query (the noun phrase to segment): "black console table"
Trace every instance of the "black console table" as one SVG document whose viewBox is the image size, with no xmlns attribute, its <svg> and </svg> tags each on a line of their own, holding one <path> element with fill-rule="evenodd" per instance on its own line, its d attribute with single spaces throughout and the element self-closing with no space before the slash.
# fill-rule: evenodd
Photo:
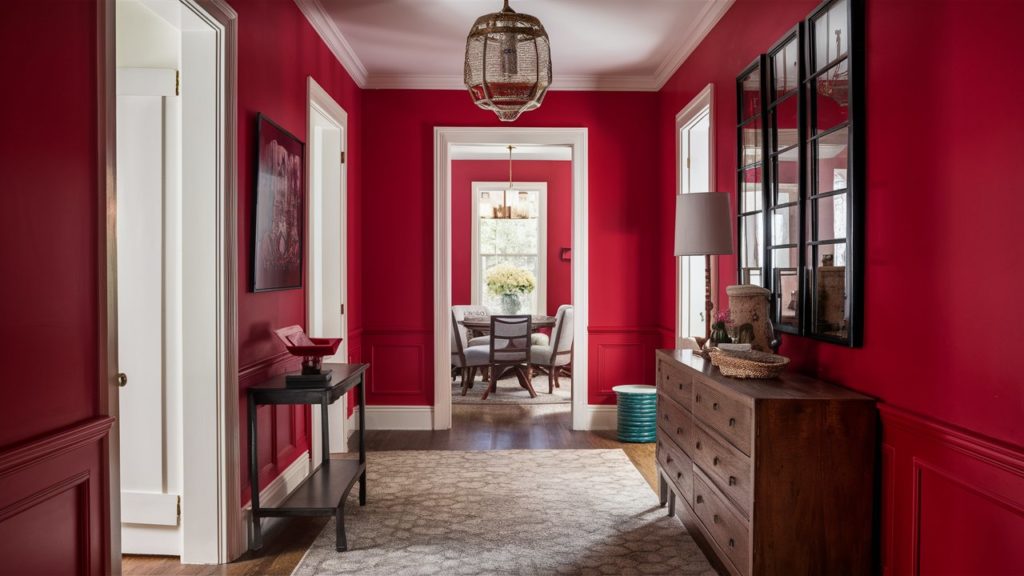
<svg viewBox="0 0 1024 576">
<path fill-rule="evenodd" d="M 339 552 L 348 549 L 344 525 L 344 505 L 352 486 L 359 480 L 359 502 L 362 507 L 366 501 L 366 473 L 364 440 L 365 416 L 365 390 L 364 379 L 368 364 L 323 364 L 324 369 L 332 369 L 332 382 L 329 388 L 288 388 L 283 374 L 261 384 L 248 388 L 248 420 L 250 459 L 251 513 L 253 531 L 252 550 L 259 550 L 262 546 L 261 519 L 268 517 L 336 516 L 336 548 Z M 319 404 L 321 408 L 322 459 L 319 467 L 296 488 L 279 507 L 265 508 L 260 506 L 259 495 L 256 406 L 265 405 L 298 404 Z M 330 459 L 328 415 L 328 406 L 358 385 L 359 435 L 359 461 L 349 459 Z"/>
</svg>

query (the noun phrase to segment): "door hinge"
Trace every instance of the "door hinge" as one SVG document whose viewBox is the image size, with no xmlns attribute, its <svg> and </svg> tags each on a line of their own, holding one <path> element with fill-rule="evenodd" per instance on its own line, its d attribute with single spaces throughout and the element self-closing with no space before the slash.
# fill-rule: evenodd
<svg viewBox="0 0 1024 576">
<path fill-rule="evenodd" d="M 177 497 L 177 517 L 180 521 L 181 515 L 181 497 L 179 494 Z"/>
<path fill-rule="evenodd" d="M 690 159 L 688 156 L 686 159 L 686 168 L 689 169 L 690 167 Z"/>
<path fill-rule="evenodd" d="M 340 314 L 344 315 L 345 313 L 345 306 L 346 305 L 342 304 L 340 306 Z"/>
<path fill-rule="evenodd" d="M 340 160 L 341 164 L 345 164 L 346 159 L 346 155 L 345 151 L 342 151 Z"/>
<path fill-rule="evenodd" d="M 175 94 L 176 96 L 180 96 L 180 70 L 176 70 L 175 87 Z"/>
</svg>

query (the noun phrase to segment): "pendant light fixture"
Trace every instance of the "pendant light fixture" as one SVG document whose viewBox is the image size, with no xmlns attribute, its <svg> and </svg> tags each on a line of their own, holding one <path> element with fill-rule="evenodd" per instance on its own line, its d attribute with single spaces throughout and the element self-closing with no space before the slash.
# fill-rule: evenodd
<svg viewBox="0 0 1024 576">
<path fill-rule="evenodd" d="M 478 107 L 494 111 L 503 122 L 515 121 L 522 113 L 539 107 L 551 82 L 551 64 L 549 38 L 539 19 L 530 15 L 517 13 L 509 7 L 509 0 L 505 0 L 502 11 L 485 15 L 477 19 L 468 35 L 465 55 L 464 78 L 467 89 Z"/>
</svg>

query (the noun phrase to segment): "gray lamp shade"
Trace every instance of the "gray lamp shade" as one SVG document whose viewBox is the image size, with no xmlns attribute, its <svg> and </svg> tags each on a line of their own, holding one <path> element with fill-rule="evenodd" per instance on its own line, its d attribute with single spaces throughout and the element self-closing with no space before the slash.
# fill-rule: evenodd
<svg viewBox="0 0 1024 576">
<path fill-rule="evenodd" d="M 732 254 L 732 224 L 733 218 L 730 207 L 729 194 L 712 192 L 710 193 L 693 193 L 677 195 L 675 235 L 675 256 L 698 256 Z"/>
</svg>

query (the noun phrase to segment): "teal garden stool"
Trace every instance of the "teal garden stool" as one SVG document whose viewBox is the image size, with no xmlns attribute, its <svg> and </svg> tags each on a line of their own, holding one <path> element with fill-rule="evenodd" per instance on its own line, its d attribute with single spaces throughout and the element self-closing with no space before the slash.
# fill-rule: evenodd
<svg viewBox="0 0 1024 576">
<path fill-rule="evenodd" d="M 656 387 L 649 385 L 619 385 L 611 389 L 617 394 L 618 402 L 618 440 L 622 442 L 639 443 L 655 442 L 657 421 L 656 419 L 657 403 Z"/>
</svg>

